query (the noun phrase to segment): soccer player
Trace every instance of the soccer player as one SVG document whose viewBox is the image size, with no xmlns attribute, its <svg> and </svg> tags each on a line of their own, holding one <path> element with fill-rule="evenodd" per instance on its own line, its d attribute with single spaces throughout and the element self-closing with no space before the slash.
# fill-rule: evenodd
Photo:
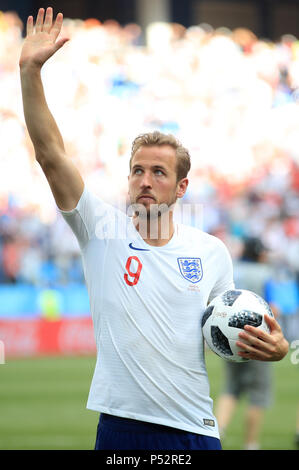
<svg viewBox="0 0 299 470">
<path fill-rule="evenodd" d="M 39 9 L 34 28 L 32 15 L 27 20 L 27 34 L 20 57 L 21 82 L 25 119 L 35 150 L 36 159 L 43 170 L 53 193 L 57 206 L 77 237 L 82 252 L 83 266 L 88 290 L 98 352 L 98 356 L 87 404 L 88 408 L 101 412 L 95 449 L 143 449 L 160 450 L 221 449 L 221 444 L 209 394 L 209 385 L 204 358 L 204 347 L 201 326 L 201 316 L 209 301 L 222 292 L 233 287 L 232 263 L 226 247 L 220 240 L 197 229 L 173 223 L 174 202 L 185 195 L 188 184 L 187 176 L 190 166 L 189 152 L 173 137 L 157 133 L 147 134 L 137 137 L 133 143 L 128 182 L 130 200 L 134 208 L 132 217 L 120 213 L 90 193 L 77 169 L 66 155 L 62 137 L 46 103 L 41 78 L 41 67 L 68 39 L 58 39 L 64 16 L 59 12 L 54 22 L 52 8 Z M 269 317 L 267 321 L 271 331 L 268 335 L 250 327 L 240 333 L 240 354 L 259 360 L 281 360 L 287 352 L 288 345 L 277 322 Z"/>
</svg>

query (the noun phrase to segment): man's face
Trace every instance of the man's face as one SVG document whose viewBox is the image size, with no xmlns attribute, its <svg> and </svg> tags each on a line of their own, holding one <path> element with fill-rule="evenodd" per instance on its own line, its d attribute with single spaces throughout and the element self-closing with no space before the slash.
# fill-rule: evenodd
<svg viewBox="0 0 299 470">
<path fill-rule="evenodd" d="M 174 204 L 177 198 L 183 196 L 186 190 L 188 182 L 186 177 L 177 183 L 176 162 L 176 156 L 175 149 L 168 145 L 162 145 L 160 146 L 143 146 L 138 149 L 132 160 L 130 174 L 128 178 L 129 182 L 129 195 L 131 204 L 141 204 L 149 215 L 151 206 L 164 204 L 169 207 Z"/>
</svg>

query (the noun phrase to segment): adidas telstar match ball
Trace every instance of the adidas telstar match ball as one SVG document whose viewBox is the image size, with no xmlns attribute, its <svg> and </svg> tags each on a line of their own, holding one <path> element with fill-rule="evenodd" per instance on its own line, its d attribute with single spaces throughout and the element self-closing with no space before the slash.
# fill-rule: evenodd
<svg viewBox="0 0 299 470">
<path fill-rule="evenodd" d="M 227 291 L 217 297 L 209 304 L 204 313 L 202 319 L 202 324 L 203 336 L 211 350 L 224 359 L 234 362 L 241 362 L 248 361 L 237 354 L 241 349 L 236 345 L 236 341 L 242 341 L 238 336 L 241 330 L 248 324 L 269 332 L 269 328 L 263 315 L 267 314 L 273 317 L 273 313 L 265 300 L 253 292 L 241 289 Z"/>
</svg>

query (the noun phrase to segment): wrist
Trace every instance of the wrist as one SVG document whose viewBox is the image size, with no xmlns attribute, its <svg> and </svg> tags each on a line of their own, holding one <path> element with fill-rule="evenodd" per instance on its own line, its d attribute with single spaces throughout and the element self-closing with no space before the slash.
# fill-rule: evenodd
<svg viewBox="0 0 299 470">
<path fill-rule="evenodd" d="M 27 62 L 23 63 L 20 61 L 19 65 L 21 74 L 22 73 L 30 73 L 34 74 L 36 73 L 40 73 L 42 66 L 41 64 L 38 64 L 34 62 Z"/>
</svg>

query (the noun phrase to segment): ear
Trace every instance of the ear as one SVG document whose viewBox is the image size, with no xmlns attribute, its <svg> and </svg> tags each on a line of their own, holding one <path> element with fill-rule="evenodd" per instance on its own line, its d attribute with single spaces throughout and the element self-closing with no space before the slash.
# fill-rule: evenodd
<svg viewBox="0 0 299 470">
<path fill-rule="evenodd" d="M 181 198 L 185 195 L 189 182 L 188 178 L 184 178 L 180 180 L 177 185 L 177 189 L 176 194 L 177 198 Z"/>
</svg>

